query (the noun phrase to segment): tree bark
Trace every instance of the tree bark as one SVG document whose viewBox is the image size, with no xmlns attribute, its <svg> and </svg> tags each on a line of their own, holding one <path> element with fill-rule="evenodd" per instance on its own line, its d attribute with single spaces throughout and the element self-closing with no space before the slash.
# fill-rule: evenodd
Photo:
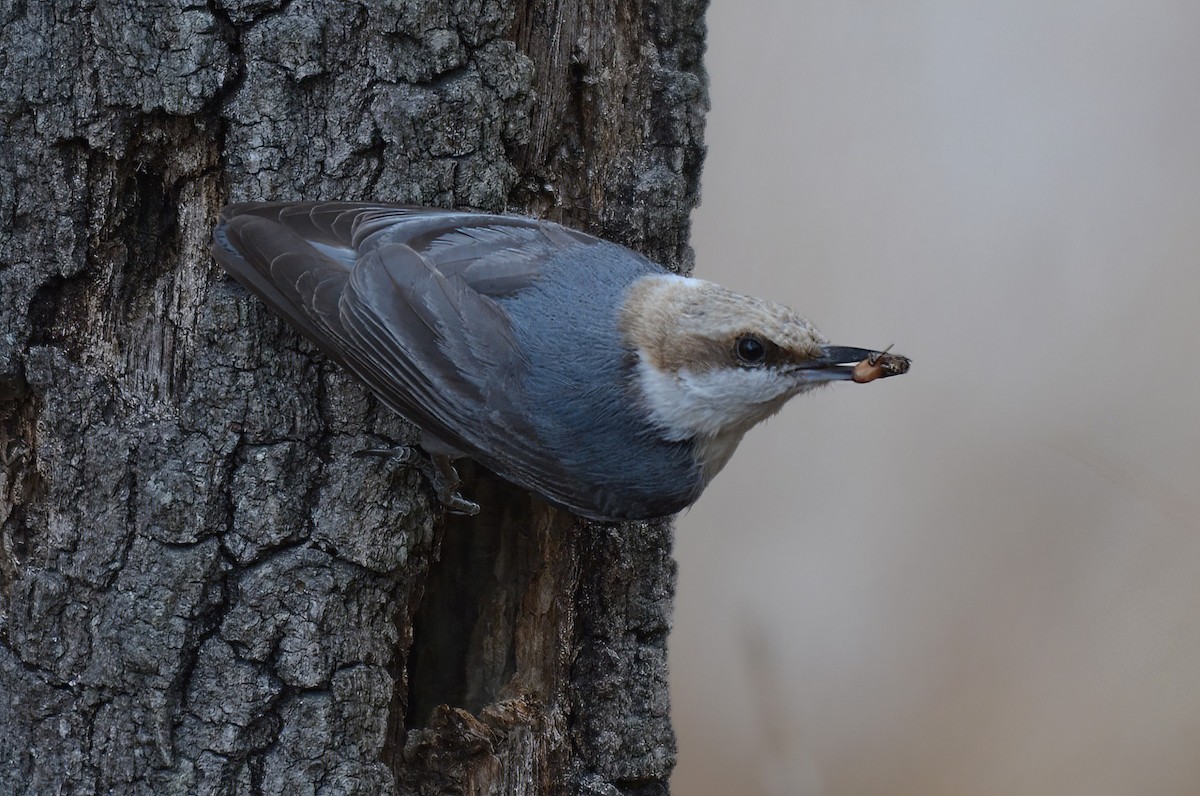
<svg viewBox="0 0 1200 796">
<path fill-rule="evenodd" d="M 689 270 L 688 213 L 697 201 L 705 91 L 702 0 L 207 0 L 0 0 L 0 291 L 0 793 L 299 793 L 644 794 L 665 792 L 674 755 L 666 686 L 666 645 L 674 583 L 670 522 L 607 524 L 579 521 L 482 472 L 470 473 L 466 489 L 484 508 L 478 519 L 446 518 L 417 473 L 350 456 L 356 449 L 415 439 L 413 432 L 214 267 L 206 249 L 216 212 L 226 201 L 254 199 L 369 199 L 536 213 L 624 243 L 682 271 Z"/>
</svg>

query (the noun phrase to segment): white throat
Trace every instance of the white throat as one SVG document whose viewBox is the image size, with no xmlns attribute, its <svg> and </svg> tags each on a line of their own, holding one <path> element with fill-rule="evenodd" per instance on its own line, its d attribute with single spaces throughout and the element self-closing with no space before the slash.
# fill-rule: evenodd
<svg viewBox="0 0 1200 796">
<path fill-rule="evenodd" d="M 641 394 L 641 402 L 653 424 L 659 428 L 664 438 L 671 441 L 695 440 L 697 456 L 707 479 L 714 477 L 731 457 L 747 430 L 779 410 L 787 400 L 802 389 L 801 383 L 768 369 L 719 368 L 700 371 L 684 369 L 674 372 L 661 370 L 639 356 L 635 379 Z"/>
</svg>

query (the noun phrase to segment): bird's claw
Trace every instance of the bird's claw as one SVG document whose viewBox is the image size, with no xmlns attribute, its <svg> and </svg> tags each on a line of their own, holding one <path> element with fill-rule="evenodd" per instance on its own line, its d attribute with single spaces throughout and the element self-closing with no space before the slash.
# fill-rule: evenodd
<svg viewBox="0 0 1200 796">
<path fill-rule="evenodd" d="M 385 448 L 364 449 L 353 453 L 357 457 L 379 457 L 401 465 L 407 465 L 417 468 L 433 488 L 443 506 L 449 513 L 465 516 L 473 516 L 479 513 L 480 505 L 464 498 L 458 491 L 461 481 L 449 457 L 441 454 L 427 455 L 417 447 L 401 445 Z"/>
<path fill-rule="evenodd" d="M 422 459 L 419 449 L 414 446 L 400 445 L 384 448 L 372 448 L 355 451 L 352 455 L 358 458 L 374 457 L 386 459 L 393 463 L 400 464 L 413 464 L 418 466 Z"/>
<path fill-rule="evenodd" d="M 480 511 L 480 507 L 478 503 L 463 498 L 457 491 L 447 496 L 439 496 L 444 507 L 449 513 L 462 516 L 476 516 Z"/>
</svg>

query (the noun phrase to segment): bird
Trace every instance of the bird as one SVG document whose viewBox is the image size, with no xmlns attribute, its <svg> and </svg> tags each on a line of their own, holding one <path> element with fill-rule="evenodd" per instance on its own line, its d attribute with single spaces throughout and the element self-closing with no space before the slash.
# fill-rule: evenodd
<svg viewBox="0 0 1200 796">
<path fill-rule="evenodd" d="M 679 275 L 626 247 L 541 218 L 364 202 L 247 202 L 225 206 L 214 229 L 211 251 L 223 269 L 369 388 L 385 405 L 419 428 L 427 461 L 410 447 L 371 449 L 366 454 L 395 455 L 424 467 L 447 510 L 474 515 L 480 507 L 461 495 L 453 460 L 466 457 L 551 504 L 592 520 L 643 520 L 673 515 L 694 503 L 731 457 L 746 431 L 775 413 L 792 397 L 833 381 L 870 381 L 907 372 L 909 359 L 883 351 L 832 345 L 810 322 L 782 304 L 736 293 L 709 281 Z"/>
</svg>

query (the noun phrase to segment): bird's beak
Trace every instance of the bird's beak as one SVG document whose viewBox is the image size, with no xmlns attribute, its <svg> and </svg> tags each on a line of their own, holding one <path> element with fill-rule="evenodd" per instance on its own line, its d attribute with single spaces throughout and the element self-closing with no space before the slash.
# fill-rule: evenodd
<svg viewBox="0 0 1200 796">
<path fill-rule="evenodd" d="M 796 365 L 796 376 L 807 382 L 819 382 L 843 380 L 851 380 L 862 383 L 908 372 L 911 362 L 905 357 L 885 351 L 877 351 L 860 348 L 836 346 L 821 346 L 821 356 Z"/>
</svg>

